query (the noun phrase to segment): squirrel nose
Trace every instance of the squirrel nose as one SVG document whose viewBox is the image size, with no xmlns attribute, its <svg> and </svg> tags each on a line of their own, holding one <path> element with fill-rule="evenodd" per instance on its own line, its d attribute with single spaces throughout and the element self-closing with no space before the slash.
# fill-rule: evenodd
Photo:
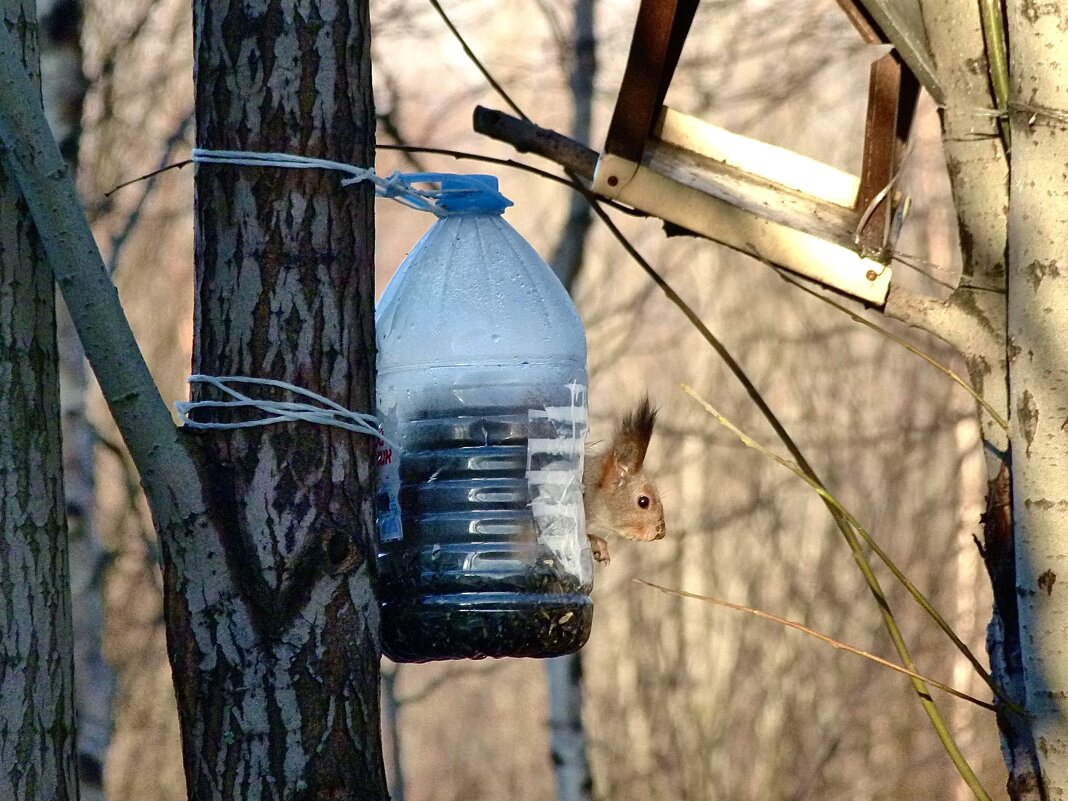
<svg viewBox="0 0 1068 801">
<path fill-rule="evenodd" d="M 666 533 L 665 529 L 660 529 L 657 534 L 655 538 L 657 540 L 661 540 L 665 537 Z"/>
</svg>

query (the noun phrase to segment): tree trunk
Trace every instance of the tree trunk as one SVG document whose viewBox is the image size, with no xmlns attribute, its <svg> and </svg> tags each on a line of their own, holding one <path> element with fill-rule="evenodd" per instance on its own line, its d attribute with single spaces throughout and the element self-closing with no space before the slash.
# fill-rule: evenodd
<svg viewBox="0 0 1068 801">
<path fill-rule="evenodd" d="M 582 653 L 545 660 L 549 709 L 550 755 L 559 801 L 590 801 L 593 793 L 593 781 L 589 763 L 585 728 L 582 716 L 583 698 Z M 596 37 L 594 25 L 594 0 L 573 0 L 574 35 L 569 76 L 573 113 L 571 137 L 584 144 L 590 137 L 596 61 Z M 570 294 L 578 277 L 586 250 L 586 242 L 592 219 L 590 200 L 576 192 L 571 195 L 567 219 L 549 263 Z"/>
<path fill-rule="evenodd" d="M 225 563 L 225 577 L 206 577 L 219 606 L 206 608 L 171 569 L 165 578 L 168 634 L 182 724 L 186 773 L 191 798 L 386 798 L 379 730 L 378 608 L 372 586 L 373 484 L 370 439 L 327 427 L 288 423 L 198 436 L 202 470 L 219 536 L 212 558 Z M 341 190 L 335 173 L 202 165 L 196 175 L 196 267 L 194 373 L 278 379 L 321 394 L 357 411 L 373 407 L 373 190 L 364 184 Z M 215 0 L 194 2 L 196 141 L 203 148 L 287 152 L 368 166 L 374 162 L 367 5 L 354 2 L 259 0 L 238 4 Z"/>
<path fill-rule="evenodd" d="M 29 212 L 5 160 L 0 162 L 0 431 L 0 523 L 3 533 L 0 543 L 0 666 L 0 798 L 21 801 L 77 799 L 69 572 L 63 497 L 54 287 Z M 36 81 L 39 77 L 34 3 L 6 0 L 0 3 L 0 21 L 20 48 L 23 62 Z"/>
<path fill-rule="evenodd" d="M 1064 249 L 1068 234 L 1068 125 L 1065 114 L 1068 78 L 1063 66 L 1068 56 L 1068 13 L 1060 4 L 1017 1 L 1007 3 L 1010 63 L 1010 115 L 1012 140 L 1009 221 L 1009 272 L 1008 339 L 1012 453 L 1012 496 L 1015 525 L 1016 581 L 1027 705 L 1038 753 L 1045 798 L 1068 797 L 1068 597 L 1063 580 L 1068 577 L 1068 339 L 1068 272 Z"/>
<path fill-rule="evenodd" d="M 570 62 L 568 81 L 571 94 L 573 119 L 571 129 L 571 138 L 585 144 L 591 136 L 594 86 L 596 71 L 596 34 L 594 26 L 594 14 L 595 0 L 574 0 L 574 17 L 573 50 L 568 55 Z M 570 198 L 568 213 L 564 228 L 551 256 L 549 263 L 561 282 L 570 292 L 577 278 L 585 252 L 586 238 L 593 219 L 589 199 L 574 191 Z"/>
<path fill-rule="evenodd" d="M 585 729 L 582 716 L 583 696 L 582 662 L 581 652 L 546 660 L 549 703 L 550 746 L 558 801 L 589 801 L 593 796 L 593 782 L 588 759 Z"/>
<path fill-rule="evenodd" d="M 86 416 L 86 396 L 89 378 L 84 351 L 64 304 L 57 305 L 60 392 L 62 412 L 63 463 L 67 521 L 70 541 L 75 673 L 75 699 L 78 723 L 78 767 L 81 798 L 103 800 L 103 768 L 112 730 L 111 708 L 115 683 L 114 673 L 103 654 L 104 609 L 103 586 L 108 555 L 100 537 L 95 514 L 95 461 L 96 435 Z M 78 0 L 37 0 L 42 71 L 42 90 L 45 114 L 60 150 L 72 174 L 76 174 L 82 112 L 87 83 L 82 67 L 81 31 L 82 3 Z"/>
<path fill-rule="evenodd" d="M 391 801 L 406 801 L 406 787 L 403 766 L 402 744 L 399 733 L 400 705 L 398 701 L 396 689 L 399 665 L 394 664 L 391 669 L 382 671 L 381 683 L 383 739 L 387 741 L 390 755 L 390 778 L 389 785 Z"/>
<path fill-rule="evenodd" d="M 369 440 L 337 432 L 283 424 L 270 431 L 197 437 L 178 434 L 140 355 L 39 104 L 6 30 L 0 30 L 0 136 L 6 165 L 18 182 L 107 403 L 141 476 L 162 544 L 168 641 L 180 713 L 188 791 L 196 799 L 294 798 L 385 798 L 385 786 L 379 738 L 377 604 L 371 587 L 373 511 Z M 198 239 L 200 264 L 197 348 L 199 369 L 286 378 L 366 411 L 372 395 L 371 191 L 341 192 L 317 175 L 249 177 L 217 167 L 201 175 Z M 307 152 L 368 164 L 372 147 L 366 8 L 317 9 L 296 21 L 291 6 L 279 3 L 229 12 L 196 4 L 201 108 L 200 139 L 225 147 L 276 145 L 291 135 Z M 46 675 L 62 682 L 61 666 L 50 664 Z M 52 597 L 65 597 L 66 571 Z M 243 31 L 262 31 L 261 38 L 240 39 Z M 65 727 L 61 718 L 49 732 L 56 738 Z M 48 749 L 53 761 L 68 752 Z"/>
</svg>

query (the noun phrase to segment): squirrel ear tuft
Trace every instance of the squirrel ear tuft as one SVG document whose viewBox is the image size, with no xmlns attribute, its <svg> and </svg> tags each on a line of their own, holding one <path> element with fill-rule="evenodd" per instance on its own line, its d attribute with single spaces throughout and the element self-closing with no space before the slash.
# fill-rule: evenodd
<svg viewBox="0 0 1068 801">
<path fill-rule="evenodd" d="M 634 410 L 623 418 L 618 427 L 613 441 L 612 456 L 619 464 L 620 469 L 625 472 L 635 473 L 642 468 L 657 416 L 657 410 L 653 409 L 646 394 Z"/>
<path fill-rule="evenodd" d="M 617 448 L 613 447 L 612 451 L 605 455 L 601 464 L 598 480 L 598 487 L 607 490 L 615 490 L 622 484 L 629 472 L 627 466 L 620 461 Z"/>
</svg>

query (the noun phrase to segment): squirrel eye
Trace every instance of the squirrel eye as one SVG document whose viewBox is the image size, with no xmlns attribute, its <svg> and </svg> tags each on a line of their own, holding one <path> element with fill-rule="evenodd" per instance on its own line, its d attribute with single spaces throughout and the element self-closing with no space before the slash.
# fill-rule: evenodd
<svg viewBox="0 0 1068 801">
<path fill-rule="evenodd" d="M 637 499 L 638 506 L 643 509 L 647 509 L 650 504 L 650 498 L 645 495 L 640 495 Z"/>
</svg>

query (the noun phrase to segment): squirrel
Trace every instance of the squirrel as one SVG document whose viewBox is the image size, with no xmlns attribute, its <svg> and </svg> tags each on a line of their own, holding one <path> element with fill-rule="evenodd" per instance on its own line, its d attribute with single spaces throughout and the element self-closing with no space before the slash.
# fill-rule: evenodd
<svg viewBox="0 0 1068 801">
<path fill-rule="evenodd" d="M 614 533 L 631 540 L 650 541 L 663 539 L 666 532 L 663 507 L 656 487 L 642 470 L 657 414 L 646 395 L 631 413 L 624 416 L 617 426 L 606 452 L 588 457 L 583 474 L 583 489 L 589 542 L 596 561 L 606 564 L 610 561 L 607 540 L 591 532 Z"/>
</svg>

